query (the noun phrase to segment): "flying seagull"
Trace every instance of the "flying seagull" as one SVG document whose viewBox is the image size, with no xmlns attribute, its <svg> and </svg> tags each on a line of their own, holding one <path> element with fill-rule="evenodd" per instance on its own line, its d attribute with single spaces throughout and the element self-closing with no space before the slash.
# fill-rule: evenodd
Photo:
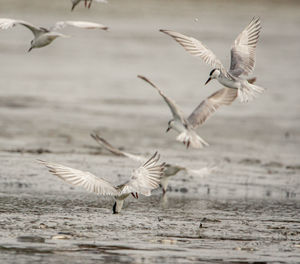
<svg viewBox="0 0 300 264">
<path fill-rule="evenodd" d="M 125 199 L 131 194 L 137 199 L 139 193 L 147 196 L 151 196 L 151 191 L 159 186 L 160 180 L 164 169 L 165 163 L 157 164 L 159 160 L 160 156 L 156 151 L 153 156 L 148 159 L 143 165 L 133 171 L 129 180 L 122 184 L 115 186 L 111 184 L 111 183 L 88 172 L 82 171 L 68 167 L 62 165 L 41 160 L 37 160 L 39 162 L 47 167 L 51 173 L 57 176 L 63 180 L 73 185 L 82 187 L 88 191 L 93 192 L 99 195 L 113 196 L 115 200 L 113 208 L 113 213 L 115 214 L 120 212 L 122 208 Z"/>
<path fill-rule="evenodd" d="M 261 22 L 259 18 L 253 18 L 249 25 L 241 32 L 235 40 L 231 49 L 231 62 L 230 69 L 227 71 L 221 62 L 212 51 L 207 48 L 198 40 L 192 37 L 190 37 L 174 31 L 161 29 L 160 31 L 170 36 L 182 46 L 183 46 L 185 50 L 194 56 L 199 57 L 208 64 L 213 67 L 205 84 L 207 84 L 211 79 L 216 79 L 223 85 L 229 88 L 238 90 L 238 96 L 241 102 L 247 102 L 255 98 L 257 95 L 262 93 L 266 89 L 249 83 L 244 77 L 239 77 L 243 75 L 246 76 L 253 72 L 255 64 L 255 52 L 261 28 Z"/>
<path fill-rule="evenodd" d="M 0 18 L 0 29 L 8 29 L 13 27 L 17 25 L 22 25 L 29 29 L 33 34 L 35 38 L 31 41 L 31 45 L 28 52 L 35 48 L 40 48 L 48 45 L 54 40 L 59 37 L 70 37 L 55 31 L 65 28 L 67 26 L 72 26 L 85 29 L 98 29 L 107 30 L 108 27 L 98 23 L 82 21 L 60 21 L 55 23 L 55 25 L 48 29 L 47 28 L 35 26 L 25 21 L 6 18 Z"/>
<path fill-rule="evenodd" d="M 165 166 L 162 177 L 161 178 L 160 185 L 162 186 L 163 194 L 163 195 L 166 193 L 169 180 L 170 176 L 175 176 L 178 172 L 183 171 L 189 174 L 190 174 L 202 177 L 209 175 L 215 168 L 216 167 L 205 167 L 201 169 L 197 170 L 191 169 L 173 164 L 166 163 Z M 117 156 L 127 157 L 128 158 L 139 162 L 143 162 L 146 161 L 146 157 L 129 153 L 118 149 L 113 146 L 106 140 L 98 134 L 92 132 L 91 136 L 98 144 L 113 154 Z"/>
<path fill-rule="evenodd" d="M 72 4 L 71 12 L 72 11 L 73 11 L 76 6 L 82 1 L 84 1 L 84 3 L 85 7 L 86 7 L 90 8 L 93 1 L 94 0 L 71 0 Z M 95 0 L 95 2 L 106 3 L 107 3 L 107 0 Z"/>
<path fill-rule="evenodd" d="M 186 120 L 182 112 L 173 100 L 168 97 L 155 85 L 148 79 L 144 76 L 138 75 L 138 77 L 145 81 L 155 88 L 163 98 L 169 107 L 171 111 L 173 117 L 168 123 L 168 127 L 166 131 L 167 133 L 172 128 L 179 133 L 178 137 L 176 139 L 186 145 L 187 149 L 190 145 L 194 148 L 201 148 L 209 145 L 199 136 L 198 136 L 195 130 L 200 125 L 204 123 L 220 106 L 225 105 L 229 105 L 236 99 L 237 95 L 237 89 L 233 89 L 224 87 L 211 95 L 200 103 L 194 110 Z M 250 84 L 251 83 L 255 82 L 256 78 L 253 78 L 248 80 Z"/>
</svg>

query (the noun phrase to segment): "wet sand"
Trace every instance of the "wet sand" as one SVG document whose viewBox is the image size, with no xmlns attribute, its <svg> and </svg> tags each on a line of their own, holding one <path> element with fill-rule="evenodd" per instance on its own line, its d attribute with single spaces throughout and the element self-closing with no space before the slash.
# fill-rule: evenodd
<svg viewBox="0 0 300 264">
<path fill-rule="evenodd" d="M 300 162 L 299 158 L 300 140 L 299 71 L 298 63 L 300 58 L 299 5 L 298 1 L 238 1 L 213 1 L 110 1 L 108 5 L 94 4 L 90 11 L 81 5 L 71 14 L 69 1 L 55 1 L 47 4 L 37 0 L 25 5 L 19 1 L 2 0 L 0 17 L 20 18 L 46 26 L 58 20 L 90 20 L 111 26 L 109 32 L 81 31 L 77 29 L 65 29 L 66 33 L 72 35 L 72 39 L 58 39 L 50 46 L 27 53 L 32 35 L 20 26 L 0 33 L 0 56 L 2 63 L 0 74 L 0 257 L 1 263 L 211 263 L 298 263 L 300 259 Z M 158 32 L 159 28 L 172 29 L 199 38 L 228 65 L 230 56 L 229 49 L 234 39 L 254 15 L 261 17 L 263 28 L 257 51 L 256 77 L 258 85 L 267 88 L 266 93 L 247 105 L 237 102 L 220 110 L 197 131 L 211 146 L 202 150 L 187 150 L 175 140 L 175 132 L 165 133 L 170 114 L 167 107 L 155 90 L 137 78 L 138 73 L 147 76 L 177 102 L 187 115 L 204 98 L 221 87 L 216 81 L 203 88 L 210 69 L 201 61 L 190 56 L 173 40 Z M 120 215 L 112 215 L 113 200 L 93 195 L 72 187 L 53 176 L 34 161 L 40 158 L 91 172 L 114 182 L 125 180 L 138 163 L 121 157 L 115 157 L 97 146 L 88 134 L 97 130 L 107 140 L 129 152 L 148 155 L 158 150 L 165 161 L 197 169 L 207 166 L 217 166 L 209 177 L 198 177 L 181 172 L 170 180 L 168 194 L 162 199 L 161 190 L 155 190 L 152 197 L 128 198 Z"/>
</svg>

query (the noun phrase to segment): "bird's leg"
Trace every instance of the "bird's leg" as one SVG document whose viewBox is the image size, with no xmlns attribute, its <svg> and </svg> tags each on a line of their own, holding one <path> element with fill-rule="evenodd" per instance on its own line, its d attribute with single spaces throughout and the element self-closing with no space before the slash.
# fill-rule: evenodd
<svg viewBox="0 0 300 264">
<path fill-rule="evenodd" d="M 189 139 L 186 146 L 188 150 L 190 144 L 190 140 Z"/>
<path fill-rule="evenodd" d="M 86 8 L 87 6 L 87 0 L 84 0 L 84 4 Z"/>
<path fill-rule="evenodd" d="M 90 0 L 88 7 L 89 9 L 91 7 L 92 1 L 93 0 Z"/>
<path fill-rule="evenodd" d="M 137 199 L 137 198 L 134 193 L 131 193 L 134 198 Z"/>
<path fill-rule="evenodd" d="M 138 193 L 135 193 L 136 197 L 137 200 L 138 198 Z"/>
</svg>

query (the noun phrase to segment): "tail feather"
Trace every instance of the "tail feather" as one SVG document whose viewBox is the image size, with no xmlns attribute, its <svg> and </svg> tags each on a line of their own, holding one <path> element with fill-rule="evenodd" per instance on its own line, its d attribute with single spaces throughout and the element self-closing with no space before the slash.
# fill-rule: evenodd
<svg viewBox="0 0 300 264">
<path fill-rule="evenodd" d="M 196 132 L 189 130 L 188 130 L 179 134 L 177 138 L 175 139 L 178 141 L 183 142 L 183 144 L 185 144 L 187 148 L 190 146 L 194 148 L 202 148 L 209 145 L 206 141 L 203 140 L 200 136 L 196 134 Z"/>
<path fill-rule="evenodd" d="M 255 98 L 260 94 L 262 94 L 265 90 L 266 89 L 249 83 L 246 84 L 248 85 L 244 85 L 239 89 L 238 90 L 238 96 L 240 99 L 240 101 L 244 103 L 245 102 L 251 101 Z"/>
</svg>

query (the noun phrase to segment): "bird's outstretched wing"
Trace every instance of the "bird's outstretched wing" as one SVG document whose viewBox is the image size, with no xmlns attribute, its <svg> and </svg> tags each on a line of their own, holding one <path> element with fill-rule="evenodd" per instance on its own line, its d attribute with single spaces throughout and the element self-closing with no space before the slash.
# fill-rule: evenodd
<svg viewBox="0 0 300 264">
<path fill-rule="evenodd" d="M 211 95 L 199 104 L 187 119 L 189 123 L 194 129 L 205 122 L 220 106 L 229 105 L 237 98 L 238 94 L 238 89 L 236 89 L 228 88 L 224 87 Z M 256 77 L 249 79 L 248 78 L 248 82 L 252 84 L 256 81 Z"/>
<path fill-rule="evenodd" d="M 229 73 L 237 77 L 242 74 L 245 75 L 249 75 L 253 71 L 255 64 L 255 51 L 259 36 L 261 28 L 260 18 L 253 18 L 249 25 L 241 32 L 235 40 L 231 49 L 231 63 Z"/>
<path fill-rule="evenodd" d="M 131 177 L 129 181 L 124 184 L 120 194 L 133 193 L 140 193 L 147 196 L 151 196 L 151 190 L 158 187 L 162 176 L 164 171 L 165 163 L 157 165 L 158 160 L 159 162 L 160 155 L 156 152 L 153 156 L 140 167 L 134 170 Z"/>
<path fill-rule="evenodd" d="M 150 85 L 156 89 L 163 98 L 169 107 L 173 116 L 174 119 L 180 120 L 182 124 L 186 124 L 186 121 L 182 112 L 173 100 L 165 95 L 161 90 L 148 79 L 146 77 L 139 75 L 138 76 L 139 78 L 145 81 L 150 84 Z"/>
<path fill-rule="evenodd" d="M 221 70 L 224 75 L 227 75 L 227 72 L 221 62 L 211 50 L 207 48 L 198 40 L 192 37 L 186 36 L 180 33 L 174 31 L 161 29 L 160 32 L 162 32 L 170 36 L 176 41 L 188 52 L 192 55 L 198 57 L 199 57 L 206 63 L 214 68 L 217 68 Z"/>
<path fill-rule="evenodd" d="M 106 30 L 109 28 L 106 26 L 98 23 L 83 21 L 59 21 L 55 23 L 55 25 L 50 29 L 53 30 L 59 30 L 64 28 L 67 26 L 72 26 L 85 29 L 99 29 Z"/>
<path fill-rule="evenodd" d="M 107 150 L 114 154 L 114 155 L 127 157 L 133 160 L 141 162 L 145 162 L 146 158 L 145 157 L 132 154 L 120 150 L 114 147 L 107 141 L 102 137 L 95 133 L 93 134 L 91 134 L 91 136 L 96 142 Z"/>
<path fill-rule="evenodd" d="M 76 186 L 80 186 L 90 192 L 94 192 L 99 195 L 104 195 L 117 196 L 121 193 L 110 183 L 103 179 L 97 177 L 91 173 L 82 171 L 68 167 L 62 165 L 41 160 L 38 160 L 38 162 L 44 165 L 48 168 L 51 173 L 57 176 L 63 180 L 71 184 Z"/>
<path fill-rule="evenodd" d="M 204 123 L 220 106 L 225 105 L 230 105 L 236 98 L 238 94 L 238 89 L 236 89 L 228 88 L 224 87 L 211 95 L 206 99 L 200 103 L 190 115 L 187 120 L 193 128 L 195 128 Z"/>
<path fill-rule="evenodd" d="M 0 29 L 9 29 L 19 24 L 20 25 L 22 25 L 28 28 L 33 34 L 36 37 L 42 33 L 47 32 L 49 31 L 45 28 L 37 27 L 27 22 L 22 20 L 18 20 L 7 18 L 0 18 Z"/>
</svg>

